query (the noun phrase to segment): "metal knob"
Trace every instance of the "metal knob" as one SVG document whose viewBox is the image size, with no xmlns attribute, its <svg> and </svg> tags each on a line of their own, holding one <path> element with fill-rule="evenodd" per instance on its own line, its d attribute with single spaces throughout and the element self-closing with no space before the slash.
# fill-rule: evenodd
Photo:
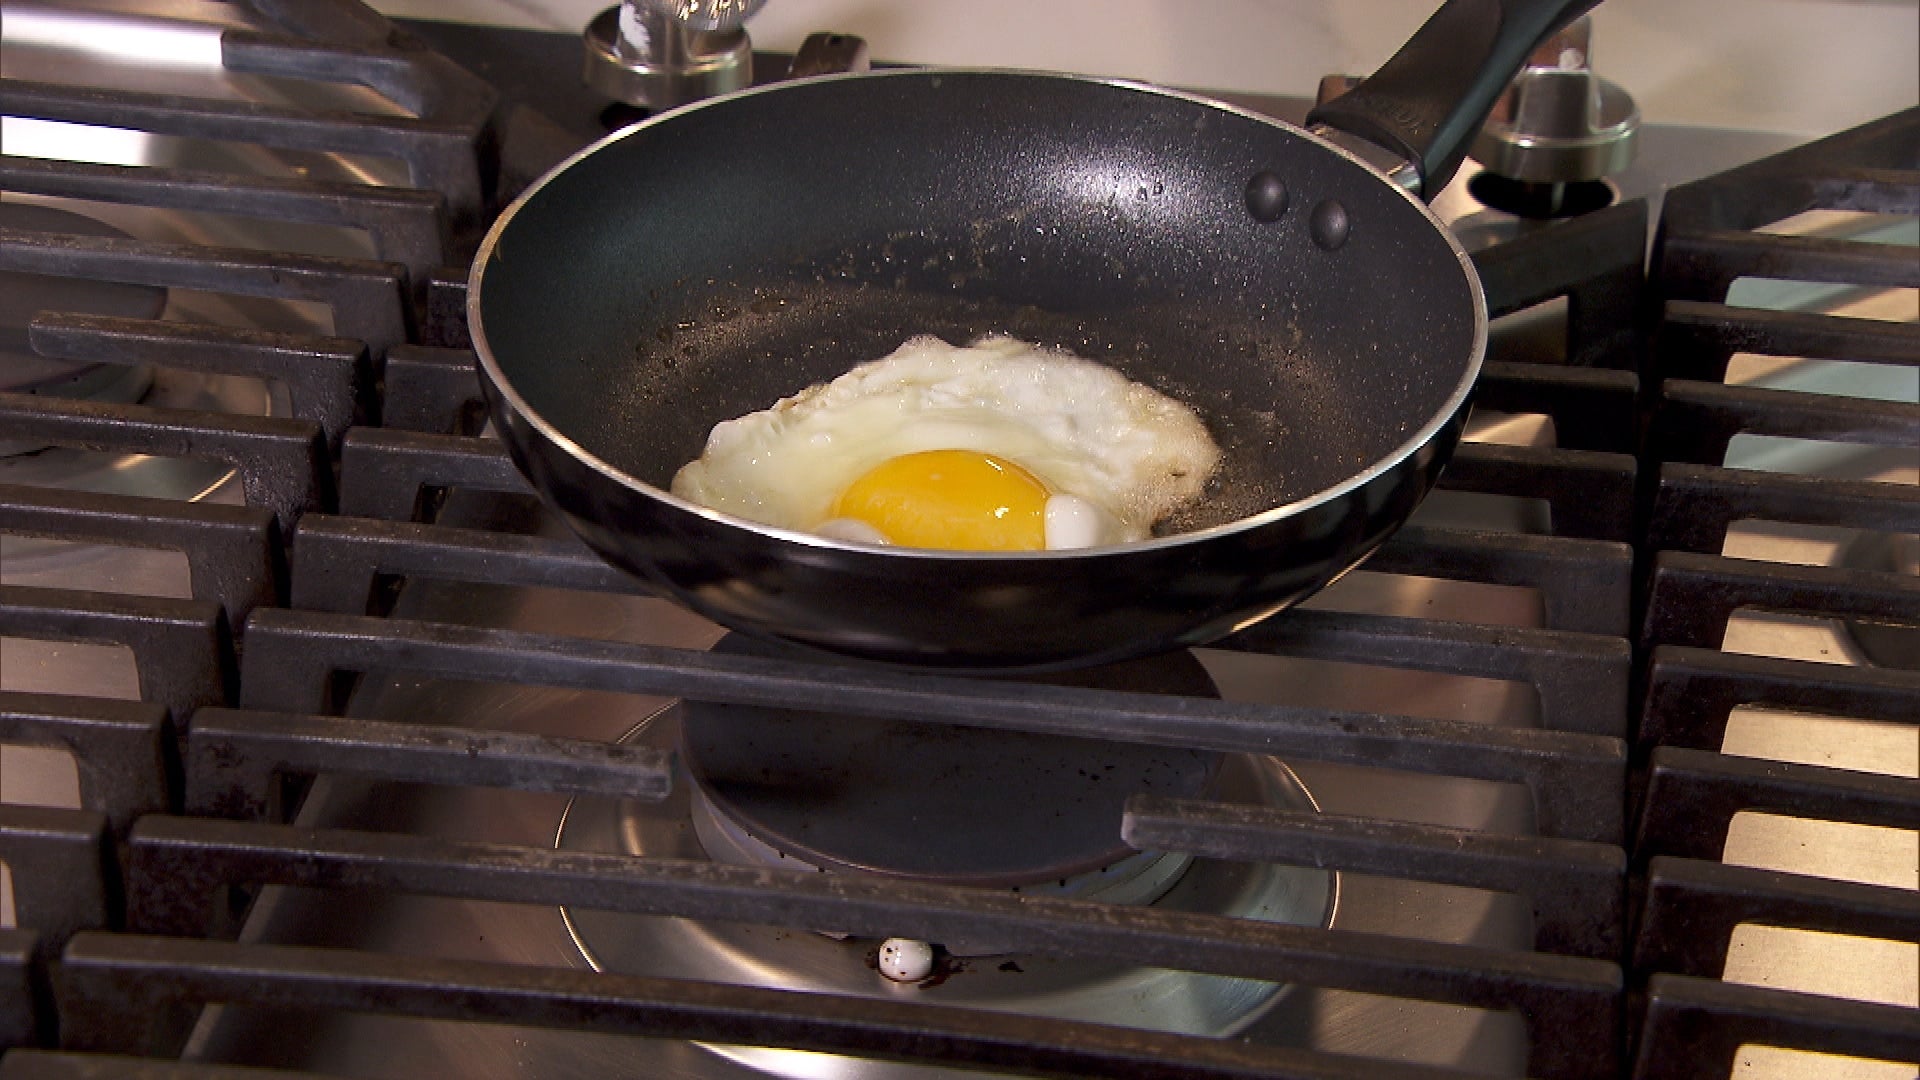
<svg viewBox="0 0 1920 1080">
<path fill-rule="evenodd" d="M 751 43 L 741 23 L 763 6 L 765 0 L 625 0 L 621 6 L 604 10 L 586 28 L 584 78 L 589 86 L 615 100 L 650 109 L 663 109 L 749 86 L 752 81 Z"/>
<path fill-rule="evenodd" d="M 765 0 L 643 0 L 643 7 L 659 12 L 694 30 L 708 32 L 736 30 L 764 6 Z"/>
<path fill-rule="evenodd" d="M 1553 184 L 1597 180 L 1623 169 L 1633 161 L 1640 118 L 1637 106 L 1623 88 L 1594 74 L 1591 67 L 1591 23 L 1584 17 L 1541 45 L 1509 86 L 1469 151 L 1489 172 L 1519 181 Z"/>
</svg>

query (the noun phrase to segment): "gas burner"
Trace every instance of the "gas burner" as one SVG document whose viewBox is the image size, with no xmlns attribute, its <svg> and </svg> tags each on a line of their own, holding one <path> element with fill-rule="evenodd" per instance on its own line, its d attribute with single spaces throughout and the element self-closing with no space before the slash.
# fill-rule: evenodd
<svg viewBox="0 0 1920 1080">
<path fill-rule="evenodd" d="M 1274 758 L 1172 751 L 1099 742 L 682 702 L 635 727 L 622 741 L 668 750 L 682 748 L 673 794 L 663 804 L 579 797 L 566 808 L 554 843 L 561 850 L 615 852 L 646 858 L 699 859 L 953 883 L 1314 926 L 1332 924 L 1338 876 L 1325 870 L 1137 853 L 1118 841 L 1124 800 L 1141 790 L 1317 813 L 1317 805 L 1290 769 Z M 916 994 L 939 1003 L 1213 1036 L 1233 1035 L 1266 1013 L 1282 996 L 1282 984 L 1112 963 L 1003 953 L 990 942 L 936 943 L 933 973 L 919 982 L 892 983 L 878 971 L 879 940 L 728 923 L 652 918 L 563 907 L 562 914 L 580 956 L 595 970 L 698 978 L 890 999 Z M 1050 678 L 1111 689 L 1214 696 L 1212 683 L 1191 653 L 1180 653 Z M 773 1076 L 890 1079 L 938 1075 L 930 1070 L 784 1051 L 709 1045 L 713 1052 Z M 764 651 L 735 636 L 723 641 L 720 652 Z M 752 748 L 756 766 L 736 750 Z"/>
<path fill-rule="evenodd" d="M 685 764 L 695 782 L 701 840 L 717 859 L 868 873 L 901 879 L 1068 895 L 1106 894 L 1142 877 L 1169 878 L 1119 839 L 1123 804 L 1131 793 L 1198 798 L 1218 771 L 1220 755 L 1188 749 L 1150 747 L 1012 732 L 692 702 L 682 712 Z M 1218 697 L 1202 665 L 1188 653 L 1174 654 L 1046 679 L 1080 686 Z M 732 634 L 715 646 L 719 654 L 771 655 L 772 647 Z"/>
</svg>

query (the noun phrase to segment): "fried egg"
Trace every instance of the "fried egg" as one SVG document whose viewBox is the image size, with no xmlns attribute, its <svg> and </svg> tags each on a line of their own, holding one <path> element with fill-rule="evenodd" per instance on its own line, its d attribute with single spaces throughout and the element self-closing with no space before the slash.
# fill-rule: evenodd
<svg viewBox="0 0 1920 1080">
<path fill-rule="evenodd" d="M 924 335 L 908 341 L 892 354 L 712 429 L 701 457 L 678 470 L 670 489 L 682 499 L 754 521 L 848 541 L 925 548 L 1008 551 L 1079 548 L 1146 539 L 1156 523 L 1201 494 L 1222 453 L 1192 408 L 1097 363 L 1000 335 L 962 347 Z"/>
</svg>

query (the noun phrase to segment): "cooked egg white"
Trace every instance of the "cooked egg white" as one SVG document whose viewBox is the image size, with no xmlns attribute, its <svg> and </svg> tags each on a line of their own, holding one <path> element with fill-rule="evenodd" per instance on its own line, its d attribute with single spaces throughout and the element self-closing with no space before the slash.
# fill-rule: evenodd
<svg viewBox="0 0 1920 1080">
<path fill-rule="evenodd" d="M 779 401 L 773 407 L 715 425 L 701 457 L 682 468 L 671 483 L 675 496 L 747 519 L 855 542 L 979 550 L 1066 549 L 1145 539 L 1156 522 L 1201 493 L 1221 454 L 1200 418 L 1185 405 L 1096 363 L 998 335 L 960 348 L 930 336 L 911 339 L 889 356 Z"/>
</svg>

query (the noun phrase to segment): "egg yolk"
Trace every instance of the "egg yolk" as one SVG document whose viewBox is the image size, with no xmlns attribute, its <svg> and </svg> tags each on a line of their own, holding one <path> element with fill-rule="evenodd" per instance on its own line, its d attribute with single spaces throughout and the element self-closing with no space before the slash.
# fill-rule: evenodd
<svg viewBox="0 0 1920 1080">
<path fill-rule="evenodd" d="M 1050 494 L 1042 482 L 1024 468 L 992 455 L 966 450 L 952 449 L 912 453 L 889 459 L 856 480 L 837 500 L 833 516 L 861 520 L 879 530 L 894 545 L 928 548 L 999 551 L 1045 549 L 1045 508 Z"/>
</svg>

